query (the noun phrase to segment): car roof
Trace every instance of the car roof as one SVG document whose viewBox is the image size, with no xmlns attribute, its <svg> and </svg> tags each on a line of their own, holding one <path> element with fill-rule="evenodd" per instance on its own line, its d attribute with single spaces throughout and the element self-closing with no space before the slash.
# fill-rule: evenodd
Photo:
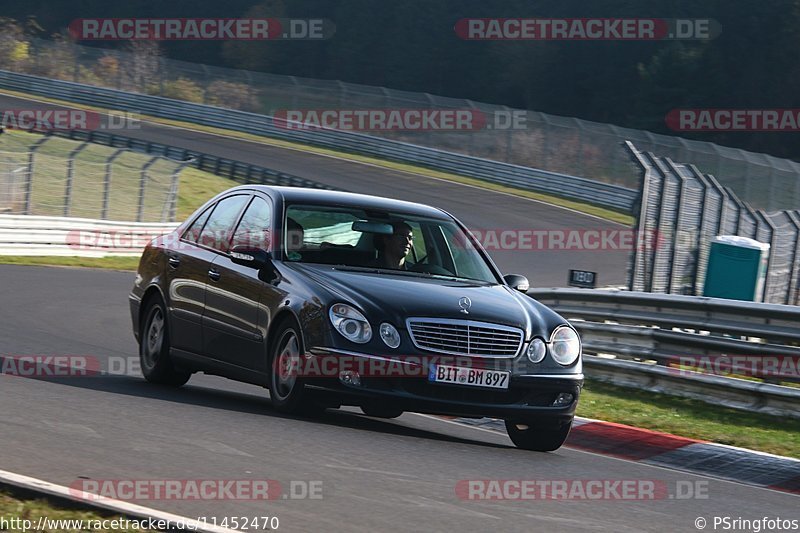
<svg viewBox="0 0 800 533">
<path fill-rule="evenodd" d="M 260 191 L 281 197 L 285 203 L 303 203 L 369 209 L 381 211 L 399 212 L 412 215 L 444 219 L 450 219 L 449 215 L 442 210 L 428 205 L 388 198 L 362 194 L 321 189 L 294 187 L 258 185 L 245 185 L 235 188 Z"/>
</svg>

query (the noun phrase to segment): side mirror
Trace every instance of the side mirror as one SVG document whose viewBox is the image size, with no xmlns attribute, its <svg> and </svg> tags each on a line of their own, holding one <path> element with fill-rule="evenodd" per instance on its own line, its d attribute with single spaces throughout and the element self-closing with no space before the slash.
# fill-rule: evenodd
<svg viewBox="0 0 800 533">
<path fill-rule="evenodd" d="M 229 252 L 232 261 L 236 264 L 251 267 L 255 269 L 261 269 L 272 265 L 270 253 L 264 250 L 250 247 L 245 245 L 236 245 Z"/>
<path fill-rule="evenodd" d="M 528 279 L 525 276 L 513 274 L 508 274 L 503 278 L 507 285 L 521 292 L 526 293 L 530 287 Z"/>
</svg>

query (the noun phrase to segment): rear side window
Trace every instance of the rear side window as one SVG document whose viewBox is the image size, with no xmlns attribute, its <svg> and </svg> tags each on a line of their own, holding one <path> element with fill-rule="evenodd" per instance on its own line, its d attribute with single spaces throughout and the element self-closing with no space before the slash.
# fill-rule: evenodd
<svg viewBox="0 0 800 533">
<path fill-rule="evenodd" d="M 235 232 L 231 243 L 231 247 L 238 246 L 245 246 L 255 249 L 269 250 L 272 236 L 271 229 L 272 210 L 270 204 L 262 198 L 256 196 L 246 210 Z"/>
<path fill-rule="evenodd" d="M 198 243 L 202 245 L 219 251 L 226 252 L 233 230 L 235 224 L 242 209 L 249 198 L 249 195 L 237 195 L 222 199 L 218 202 L 211 215 L 201 232 Z"/>
<path fill-rule="evenodd" d="M 201 232 L 213 209 L 213 205 L 204 211 L 200 216 L 195 219 L 191 226 L 187 229 L 183 235 L 183 239 L 196 243 L 198 241 Z"/>
</svg>

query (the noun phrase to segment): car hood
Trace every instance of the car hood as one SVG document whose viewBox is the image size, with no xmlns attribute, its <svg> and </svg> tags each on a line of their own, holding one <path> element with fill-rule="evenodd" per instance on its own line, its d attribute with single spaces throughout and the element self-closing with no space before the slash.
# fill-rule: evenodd
<svg viewBox="0 0 800 533">
<path fill-rule="evenodd" d="M 472 320 L 506 325 L 520 328 L 526 331 L 526 338 L 539 334 L 546 338 L 555 326 L 567 323 L 564 319 L 545 306 L 525 295 L 505 285 L 415 276 L 345 270 L 341 270 L 331 266 L 293 263 L 292 268 L 330 293 L 332 303 L 339 301 L 353 304 L 363 310 L 371 322 L 389 321 L 404 329 L 407 317 L 433 317 Z M 462 312 L 458 301 L 464 297 L 470 298 L 471 304 L 468 314 Z"/>
</svg>

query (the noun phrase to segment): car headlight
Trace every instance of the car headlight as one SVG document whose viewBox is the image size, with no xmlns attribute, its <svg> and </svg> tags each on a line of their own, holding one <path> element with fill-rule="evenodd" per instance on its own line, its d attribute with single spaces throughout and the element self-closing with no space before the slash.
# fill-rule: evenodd
<svg viewBox="0 0 800 533">
<path fill-rule="evenodd" d="M 567 326 L 559 326 L 554 331 L 551 337 L 550 344 L 550 351 L 553 358 L 556 362 L 564 366 L 572 365 L 580 357 L 581 351 L 581 343 L 578 334 L 571 328 Z"/>
<path fill-rule="evenodd" d="M 350 305 L 340 303 L 332 305 L 329 311 L 329 316 L 332 324 L 337 331 L 346 338 L 353 342 L 362 344 L 370 341 L 372 334 L 371 326 L 364 315 Z"/>
<path fill-rule="evenodd" d="M 397 348 L 400 344 L 401 341 L 399 333 L 395 327 L 391 324 L 387 322 L 383 322 L 380 326 L 379 330 L 380 336 L 384 343 L 391 348 Z"/>
<path fill-rule="evenodd" d="M 544 358 L 546 354 L 546 344 L 540 337 L 535 337 L 528 346 L 527 352 L 527 356 L 529 360 L 533 363 L 537 363 L 541 362 Z"/>
</svg>

